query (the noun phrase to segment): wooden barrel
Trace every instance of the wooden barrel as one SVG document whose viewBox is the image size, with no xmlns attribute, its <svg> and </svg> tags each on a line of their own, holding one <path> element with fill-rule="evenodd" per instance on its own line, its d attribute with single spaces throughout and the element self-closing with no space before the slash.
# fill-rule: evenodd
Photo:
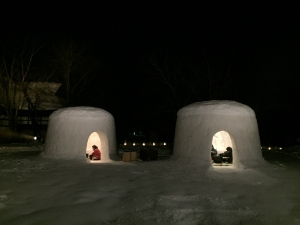
<svg viewBox="0 0 300 225">
<path fill-rule="evenodd" d="M 123 162 L 129 162 L 130 160 L 130 152 L 124 152 L 123 155 Z"/>
<path fill-rule="evenodd" d="M 137 160 L 137 156 L 136 152 L 130 152 L 130 161 L 136 161 Z"/>
</svg>

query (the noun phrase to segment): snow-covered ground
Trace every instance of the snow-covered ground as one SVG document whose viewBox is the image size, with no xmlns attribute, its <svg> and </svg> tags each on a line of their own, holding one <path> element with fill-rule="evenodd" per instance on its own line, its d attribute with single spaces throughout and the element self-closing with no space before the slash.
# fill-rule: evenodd
<svg viewBox="0 0 300 225">
<path fill-rule="evenodd" d="M 192 224 L 290 224 L 300 224 L 300 159 L 272 151 L 264 151 L 264 156 L 268 164 L 254 168 L 237 169 L 230 166 L 205 169 L 195 165 L 181 165 L 171 159 L 159 161 L 141 162 L 118 162 L 103 164 L 89 164 L 72 160 L 52 159 L 45 158 L 35 152 L 9 153 L 0 153 L 0 225 L 20 224 L 24 225 L 41 224 L 46 225 L 73 224 L 147 224 Z"/>
</svg>

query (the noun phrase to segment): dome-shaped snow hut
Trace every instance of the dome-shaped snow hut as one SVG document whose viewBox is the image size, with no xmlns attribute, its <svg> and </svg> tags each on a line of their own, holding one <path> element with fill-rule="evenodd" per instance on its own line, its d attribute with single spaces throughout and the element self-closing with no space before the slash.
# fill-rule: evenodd
<svg viewBox="0 0 300 225">
<path fill-rule="evenodd" d="M 49 118 L 48 128 L 45 141 L 45 148 L 44 152 L 46 156 L 52 157 L 71 158 L 77 157 L 78 158 L 86 159 L 86 153 L 92 150 L 92 145 L 97 145 L 101 153 L 101 162 L 105 162 L 110 161 L 110 154 L 116 153 L 116 146 L 115 125 L 113 116 L 108 112 L 100 108 L 88 107 L 70 107 L 60 109 L 52 113 Z"/>
<path fill-rule="evenodd" d="M 206 101 L 204 102 L 197 102 L 184 107 L 178 111 L 177 118 L 173 154 L 175 159 L 181 159 L 186 162 L 195 163 L 199 165 L 211 166 L 211 152 L 212 144 L 219 145 L 220 149 L 216 148 L 219 152 L 225 151 L 226 147 L 232 147 L 233 166 L 238 167 L 242 167 L 246 165 L 253 165 L 263 161 L 258 127 L 254 111 L 249 107 L 240 103 L 232 101 Z"/>
</svg>

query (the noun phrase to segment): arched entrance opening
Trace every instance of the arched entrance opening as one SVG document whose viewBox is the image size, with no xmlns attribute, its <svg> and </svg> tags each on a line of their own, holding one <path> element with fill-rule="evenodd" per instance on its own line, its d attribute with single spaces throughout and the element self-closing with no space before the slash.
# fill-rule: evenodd
<svg viewBox="0 0 300 225">
<path fill-rule="evenodd" d="M 90 134 L 90 136 L 88 137 L 86 149 L 86 157 L 88 158 L 91 163 L 99 163 L 104 162 L 108 160 L 108 151 L 109 153 L 108 141 L 107 137 L 105 133 L 101 131 L 97 131 Z M 101 153 L 101 160 L 92 160 L 90 157 L 90 156 L 93 152 L 92 146 L 95 145 L 96 145 L 100 151 Z"/>
<path fill-rule="evenodd" d="M 219 165 L 232 165 L 233 161 L 232 153 L 233 149 L 233 145 L 232 140 L 229 133 L 225 131 L 219 131 L 213 135 L 212 142 L 212 147 L 211 154 L 212 162 L 214 166 Z"/>
</svg>

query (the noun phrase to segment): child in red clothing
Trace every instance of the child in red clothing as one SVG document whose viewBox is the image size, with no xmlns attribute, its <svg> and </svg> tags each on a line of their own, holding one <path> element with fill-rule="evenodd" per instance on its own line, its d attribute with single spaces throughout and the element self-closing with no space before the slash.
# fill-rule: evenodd
<svg viewBox="0 0 300 225">
<path fill-rule="evenodd" d="M 93 150 L 93 154 L 92 152 L 91 157 L 93 160 L 101 160 L 101 153 L 97 146 L 95 145 L 92 146 Z"/>
</svg>

